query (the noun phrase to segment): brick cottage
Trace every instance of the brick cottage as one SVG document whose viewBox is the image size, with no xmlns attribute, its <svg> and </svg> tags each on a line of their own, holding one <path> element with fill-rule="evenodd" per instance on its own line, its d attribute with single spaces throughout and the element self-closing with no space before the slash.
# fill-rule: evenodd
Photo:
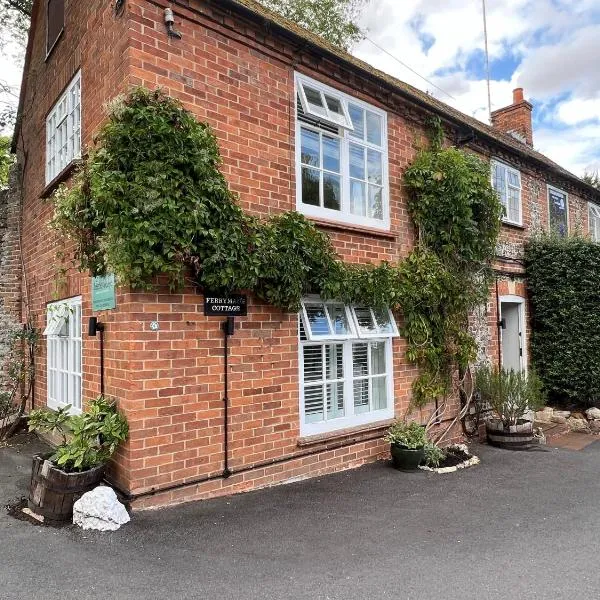
<svg viewBox="0 0 600 600">
<path fill-rule="evenodd" d="M 490 162 L 490 175 L 506 209 L 495 265 L 496 279 L 488 304 L 474 315 L 472 325 L 481 346 L 481 355 L 522 370 L 527 364 L 527 307 L 522 260 L 523 243 L 534 231 L 580 232 L 600 240 L 600 193 L 532 148 L 531 104 L 515 89 L 513 105 L 494 112 L 492 128 L 375 69 L 265 9 L 252 0 L 87 0 L 35 0 L 14 145 L 22 171 L 22 192 L 13 190 L 0 209 L 0 322 L 17 324 L 29 318 L 46 334 L 40 347 L 33 406 L 71 406 L 76 413 L 101 391 L 117 399 L 131 426 L 130 440 L 118 451 L 110 479 L 139 508 L 237 492 L 353 467 L 384 456 L 388 448 L 381 438 L 386 425 L 407 410 L 416 369 L 407 360 L 394 315 L 307 298 L 300 315 L 286 313 L 248 297 L 247 316 L 237 318 L 229 343 L 227 432 L 224 427 L 225 372 L 223 318 L 204 315 L 203 296 L 192 287 L 170 294 L 167 288 L 144 294 L 118 287 L 115 309 L 93 311 L 91 277 L 72 268 L 69 245 L 46 226 L 54 210 L 49 196 L 60 182 L 67 182 L 105 117 L 104 104 L 133 86 L 161 87 L 215 130 L 223 158 L 223 172 L 245 211 L 262 216 L 298 209 L 329 235 L 339 255 L 349 262 L 399 261 L 415 243 L 401 178 L 426 130 L 424 123 L 434 114 L 441 118 L 450 143 L 469 148 Z M 104 326 L 104 370 L 101 378 L 99 336 L 88 336 L 88 320 L 94 315 Z M 173 32 L 168 33 L 164 13 L 170 7 L 174 13 Z M 332 329 L 332 321 L 343 323 L 344 335 Z M 231 476 L 224 477 L 225 453 Z M 450 438 L 461 437 L 458 426 Z"/>
</svg>

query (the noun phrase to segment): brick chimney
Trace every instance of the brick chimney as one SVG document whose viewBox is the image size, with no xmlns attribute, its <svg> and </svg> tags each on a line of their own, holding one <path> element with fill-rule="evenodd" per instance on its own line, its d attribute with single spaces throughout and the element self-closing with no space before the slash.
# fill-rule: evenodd
<svg viewBox="0 0 600 600">
<path fill-rule="evenodd" d="M 513 90 L 513 103 L 506 107 L 496 110 L 491 113 L 491 119 L 493 127 L 511 135 L 520 141 L 531 146 L 533 145 L 532 118 L 532 104 L 524 99 L 523 88 L 517 88 Z"/>
</svg>

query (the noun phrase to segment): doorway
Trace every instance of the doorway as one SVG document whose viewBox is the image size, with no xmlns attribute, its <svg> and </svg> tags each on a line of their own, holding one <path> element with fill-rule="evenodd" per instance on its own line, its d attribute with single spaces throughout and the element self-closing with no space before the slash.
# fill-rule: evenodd
<svg viewBox="0 0 600 600">
<path fill-rule="evenodd" d="M 505 296 L 500 298 L 500 328 L 502 355 L 502 365 L 504 369 L 518 372 L 526 369 L 525 351 L 524 316 L 524 299 L 517 296 Z"/>
</svg>

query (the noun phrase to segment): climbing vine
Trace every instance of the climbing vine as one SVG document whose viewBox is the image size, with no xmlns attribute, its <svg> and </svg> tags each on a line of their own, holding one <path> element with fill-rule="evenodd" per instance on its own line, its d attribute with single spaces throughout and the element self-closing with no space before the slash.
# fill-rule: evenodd
<svg viewBox="0 0 600 600">
<path fill-rule="evenodd" d="M 466 327 L 470 310 L 486 296 L 488 264 L 493 254 L 499 227 L 500 205 L 489 183 L 488 167 L 477 157 L 453 148 L 443 148 L 440 123 L 434 123 L 431 147 L 421 150 L 412 166 L 405 172 L 405 184 L 409 194 L 409 209 L 418 233 L 418 243 L 407 259 L 396 264 L 348 265 L 338 257 L 328 237 L 297 212 L 288 212 L 265 219 L 249 216 L 239 207 L 220 170 L 220 156 L 216 139 L 207 124 L 199 123 L 177 101 L 160 92 L 138 88 L 111 104 L 108 120 L 99 133 L 96 144 L 69 189 L 62 187 L 55 195 L 53 227 L 76 242 L 76 258 L 82 269 L 97 274 L 114 271 L 120 283 L 140 289 L 150 289 L 160 276 L 166 276 L 172 289 L 179 288 L 190 271 L 199 286 L 216 291 L 250 290 L 259 298 L 284 310 L 297 311 L 302 297 L 309 293 L 345 302 L 401 310 L 404 317 L 403 334 L 408 342 L 408 358 L 422 369 L 414 384 L 413 402 L 418 407 L 448 392 L 453 370 L 466 366 L 475 356 L 475 344 Z"/>
</svg>

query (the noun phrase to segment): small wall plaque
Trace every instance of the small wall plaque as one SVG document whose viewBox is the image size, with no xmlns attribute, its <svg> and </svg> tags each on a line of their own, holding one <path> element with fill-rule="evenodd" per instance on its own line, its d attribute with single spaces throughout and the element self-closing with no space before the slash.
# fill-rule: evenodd
<svg viewBox="0 0 600 600">
<path fill-rule="evenodd" d="M 92 277 L 92 310 L 94 311 L 111 310 L 116 308 L 116 294 L 115 277 L 113 273 L 109 275 L 96 277 Z"/>
<path fill-rule="evenodd" d="M 205 292 L 204 301 L 204 316 L 247 316 L 247 296 L 241 294 L 223 295 L 213 294 L 209 292 Z"/>
</svg>

